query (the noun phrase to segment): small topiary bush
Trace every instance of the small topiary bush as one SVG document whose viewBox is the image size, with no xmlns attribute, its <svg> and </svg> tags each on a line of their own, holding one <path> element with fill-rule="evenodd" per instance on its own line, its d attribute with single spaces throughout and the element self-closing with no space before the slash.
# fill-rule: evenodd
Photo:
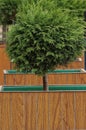
<svg viewBox="0 0 86 130">
<path fill-rule="evenodd" d="M 63 65 L 63 66 L 73 61 L 77 58 L 77 56 L 81 55 L 82 51 L 84 48 L 84 28 L 85 24 L 83 20 L 83 16 L 82 18 L 80 14 L 80 17 L 69 8 L 70 9 L 66 8 L 65 9 L 64 11 L 61 7 L 60 2 L 57 2 L 49 0 L 38 0 L 37 2 L 33 2 L 29 4 L 22 4 L 24 5 L 20 8 L 20 12 L 17 15 L 17 22 L 11 29 L 8 34 L 7 45 L 7 52 L 11 59 L 14 59 L 14 63 L 15 62 L 18 69 L 24 71 L 31 71 L 36 73 L 37 74 L 44 75 L 50 70 L 55 69 L 55 67 L 59 65 Z"/>
</svg>

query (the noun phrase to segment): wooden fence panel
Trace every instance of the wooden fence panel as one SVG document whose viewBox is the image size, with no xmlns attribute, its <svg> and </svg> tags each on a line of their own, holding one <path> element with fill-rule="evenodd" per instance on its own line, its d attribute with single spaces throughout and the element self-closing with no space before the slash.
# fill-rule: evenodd
<svg viewBox="0 0 86 130">
<path fill-rule="evenodd" d="M 53 92 L 47 93 L 39 92 L 41 93 L 34 92 L 36 93 L 0 93 L 0 130 L 85 130 L 86 128 L 86 92 Z"/>
</svg>

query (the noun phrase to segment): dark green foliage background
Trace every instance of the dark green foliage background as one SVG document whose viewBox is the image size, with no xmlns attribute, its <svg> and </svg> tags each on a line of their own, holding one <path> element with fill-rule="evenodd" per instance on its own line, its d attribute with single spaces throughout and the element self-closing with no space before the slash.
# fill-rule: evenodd
<svg viewBox="0 0 86 130">
<path fill-rule="evenodd" d="M 3 24 L 12 24 L 15 20 L 16 16 L 15 16 L 17 12 L 18 7 L 20 4 L 21 0 L 0 0 L 0 23 Z"/>
<path fill-rule="evenodd" d="M 7 45 L 7 52 L 11 59 L 13 59 L 16 64 L 17 68 L 22 71 L 30 71 L 43 75 L 48 72 L 48 70 L 56 69 L 55 68 L 56 66 L 61 65 L 66 65 L 70 62 L 74 61 L 77 57 L 77 56 L 81 55 L 82 51 L 83 50 L 85 45 L 84 34 L 85 23 L 83 20 L 82 11 L 84 14 L 84 8 L 83 6 L 82 10 L 78 8 L 80 13 L 76 13 L 78 12 L 73 10 L 77 10 L 77 8 L 71 9 L 69 4 L 67 8 L 65 3 L 64 5 L 64 1 L 57 2 L 54 0 L 39 0 L 36 2 L 32 2 L 34 1 L 28 2 L 27 0 L 22 5 L 18 14 L 17 15 L 17 20 L 16 24 L 12 27 L 8 34 Z M 63 3 L 64 9 L 63 11 L 63 7 L 61 8 L 62 3 Z M 65 0 L 66 3 L 67 0 Z M 80 2 L 79 0 L 77 1 Z"/>
</svg>

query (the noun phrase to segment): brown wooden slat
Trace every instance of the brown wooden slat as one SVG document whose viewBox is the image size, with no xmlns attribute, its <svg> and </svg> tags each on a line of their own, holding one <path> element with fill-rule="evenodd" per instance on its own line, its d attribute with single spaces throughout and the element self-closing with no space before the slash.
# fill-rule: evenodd
<svg viewBox="0 0 86 130">
<path fill-rule="evenodd" d="M 42 92 L 43 99 L 44 97 L 43 102 L 43 110 L 44 108 L 43 115 L 43 130 L 49 130 L 50 126 L 49 125 L 49 93 L 45 93 L 45 96 Z"/>
<path fill-rule="evenodd" d="M 37 126 L 37 122 L 36 124 L 37 120 L 37 112 L 36 114 L 37 110 L 36 112 L 37 108 L 37 94 L 35 93 L 26 93 L 26 129 L 29 130 L 36 130 Z"/>
<path fill-rule="evenodd" d="M 79 74 L 75 73 L 71 73 L 73 74 L 67 74 L 67 75 L 66 79 L 67 77 L 66 84 L 77 84 L 78 83 L 77 79 L 78 81 L 77 76 Z"/>
<path fill-rule="evenodd" d="M 0 45 L 0 85 L 2 85 L 4 80 L 3 71 L 5 69 L 10 69 L 10 63 L 5 50 L 5 46 Z"/>
<path fill-rule="evenodd" d="M 38 102 L 37 100 L 38 104 L 37 102 L 38 106 L 37 104 L 37 113 L 36 111 L 37 115 L 37 130 L 48 130 L 49 128 L 49 117 L 48 119 L 49 114 L 49 111 L 48 104 L 49 106 L 48 101 L 48 93 L 43 94 L 45 93 L 40 93 L 36 95 L 39 95 L 37 96 L 38 100 L 37 98 Z"/>
<path fill-rule="evenodd" d="M 30 93 L 25 93 L 25 128 L 26 130 L 30 130 L 32 125 L 32 116 L 33 116 L 31 112 L 32 110 L 32 104 L 31 103 L 32 99 L 31 101 L 32 94 Z"/>
<path fill-rule="evenodd" d="M 8 93 L 0 93 L 0 130 L 10 130 L 11 124 L 11 116 L 10 109 L 11 111 L 10 106 L 10 94 Z"/>
<path fill-rule="evenodd" d="M 43 97 L 42 93 L 36 94 L 38 95 L 37 98 L 38 96 L 37 102 L 38 106 L 37 104 L 37 112 L 36 110 L 37 116 L 37 130 L 43 130 L 44 129 L 44 125 L 42 124 L 44 124 L 44 120 L 43 116 L 44 112 L 44 106 Z M 45 117 L 45 121 L 46 119 L 48 117 Z"/>
<path fill-rule="evenodd" d="M 82 84 L 86 84 L 86 73 L 82 73 L 81 75 L 81 73 L 77 75 L 77 77 L 78 83 Z"/>
<path fill-rule="evenodd" d="M 86 92 L 80 92 L 76 93 L 76 129 L 83 129 L 81 130 L 86 129 Z"/>
<path fill-rule="evenodd" d="M 62 130 L 62 125 L 63 121 L 62 123 L 61 109 L 61 93 L 49 93 L 49 123 L 50 129 L 48 130 Z"/>
<path fill-rule="evenodd" d="M 11 96 L 12 96 L 11 99 L 12 97 L 11 101 L 12 99 L 11 104 L 11 129 L 14 130 L 25 130 L 24 126 L 25 128 L 25 122 L 24 118 L 25 120 L 24 115 L 24 111 L 25 113 L 24 106 L 25 108 L 24 103 L 24 94 L 22 93 L 12 93 Z"/>
<path fill-rule="evenodd" d="M 13 85 L 15 85 L 16 79 L 15 80 L 15 75 L 14 75 L 8 74 L 10 75 L 5 75 L 6 79 L 5 77 L 4 85 L 6 80 L 6 85 L 10 85 L 8 84 Z"/>
<path fill-rule="evenodd" d="M 26 75 L 22 74 L 9 74 L 5 75 L 6 77 L 6 85 L 42 85 L 42 78 L 43 77 L 39 76 L 32 74 L 24 74 Z"/>
<path fill-rule="evenodd" d="M 74 93 L 69 93 L 71 92 L 67 93 L 61 93 L 61 106 L 62 110 L 61 108 L 62 117 L 63 127 L 62 125 L 63 129 L 64 130 L 74 130 L 75 126 L 74 127 L 75 123 L 75 108 L 74 104 L 75 106 L 74 99 Z"/>
</svg>

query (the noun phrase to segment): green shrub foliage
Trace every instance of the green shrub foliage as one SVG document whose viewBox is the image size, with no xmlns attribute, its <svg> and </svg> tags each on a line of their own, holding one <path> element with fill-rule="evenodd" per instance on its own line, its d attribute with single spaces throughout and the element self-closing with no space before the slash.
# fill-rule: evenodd
<svg viewBox="0 0 86 130">
<path fill-rule="evenodd" d="M 15 20 L 15 16 L 17 12 L 18 6 L 20 4 L 20 0 L 0 0 L 0 23 L 3 24 L 12 24 Z"/>
<path fill-rule="evenodd" d="M 56 66 L 61 65 L 66 65 L 70 62 L 74 61 L 77 57 L 77 56 L 81 55 L 82 51 L 84 48 L 85 43 L 84 38 L 84 30 L 85 24 L 83 20 L 83 16 L 80 14 L 84 8 L 83 6 L 82 10 L 78 9 L 80 15 L 78 15 L 73 10 L 71 6 L 72 3 L 67 0 L 65 0 L 64 4 L 64 0 L 62 0 L 58 2 L 54 0 L 37 0 L 39 1 L 29 3 L 25 2 L 20 9 L 19 13 L 17 15 L 17 20 L 16 24 L 12 27 L 8 34 L 7 45 L 7 52 L 11 59 L 14 59 L 14 63 L 15 62 L 18 69 L 23 71 L 30 71 L 43 75 L 49 71 L 47 70 L 51 70 L 55 68 Z M 80 6 L 80 0 L 76 0 L 79 1 L 78 6 Z M 73 9 L 77 11 L 77 7 Z M 71 1 L 75 2 L 75 0 Z M 67 1 L 68 4 L 66 4 Z"/>
</svg>

